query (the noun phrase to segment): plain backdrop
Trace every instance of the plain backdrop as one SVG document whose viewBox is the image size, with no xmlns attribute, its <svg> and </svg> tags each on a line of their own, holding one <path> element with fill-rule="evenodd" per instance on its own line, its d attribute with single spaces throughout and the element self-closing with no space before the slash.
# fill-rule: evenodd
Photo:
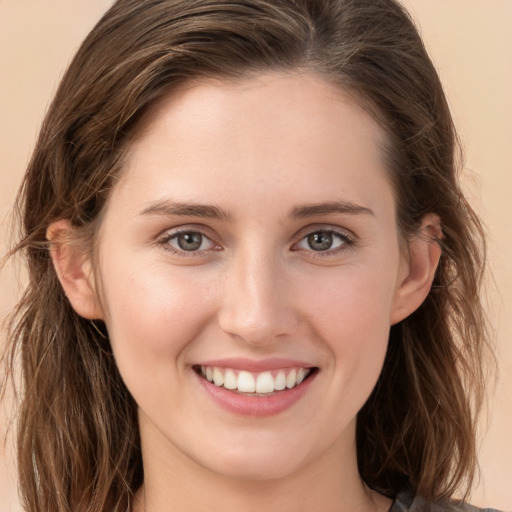
<svg viewBox="0 0 512 512">
<path fill-rule="evenodd" d="M 512 306 L 512 102 L 512 0 L 403 0 L 420 27 L 426 45 L 438 69 L 450 102 L 455 120 L 466 149 L 466 163 L 463 180 L 473 203 L 482 216 L 489 232 L 489 257 L 494 279 L 488 290 L 489 310 L 496 333 L 500 374 L 494 397 L 488 407 L 488 421 L 482 421 L 481 480 L 473 495 L 473 503 L 512 511 Z M 31 152 L 41 120 L 63 72 L 82 39 L 112 2 L 107 0 L 0 0 L 0 254 L 4 253 L 8 245 L 9 211 Z M 16 484 L 12 462 L 12 447 L 8 444 L 0 453 L 0 512 L 19 511 L 16 494 Z M 21 277 L 17 278 L 9 265 L 0 275 L 0 318 L 6 315 L 19 294 Z"/>
</svg>

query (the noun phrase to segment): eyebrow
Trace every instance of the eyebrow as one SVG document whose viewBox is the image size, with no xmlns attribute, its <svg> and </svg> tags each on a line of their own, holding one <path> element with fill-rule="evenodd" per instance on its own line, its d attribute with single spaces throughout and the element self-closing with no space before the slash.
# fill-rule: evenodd
<svg viewBox="0 0 512 512">
<path fill-rule="evenodd" d="M 140 212 L 140 215 L 145 215 L 182 216 L 208 218 L 228 221 L 233 219 L 233 216 L 228 212 L 218 207 L 211 205 L 206 205 L 190 203 L 177 203 L 164 200 L 149 205 Z"/>
<path fill-rule="evenodd" d="M 184 216 L 206 218 L 227 221 L 232 221 L 234 217 L 231 213 L 216 206 L 191 203 L 179 203 L 163 200 L 151 204 L 141 211 L 139 215 Z M 369 208 L 345 201 L 331 201 L 321 203 L 299 206 L 292 209 L 290 215 L 293 218 L 300 219 L 336 213 L 352 215 L 363 214 L 374 216 L 374 212 Z"/>
<path fill-rule="evenodd" d="M 335 213 L 354 215 L 358 214 L 375 215 L 371 209 L 367 207 L 358 205 L 351 202 L 343 201 L 330 201 L 332 202 L 327 202 L 301 206 L 296 207 L 292 209 L 291 216 L 295 218 L 300 219 L 316 216 L 325 215 Z"/>
</svg>

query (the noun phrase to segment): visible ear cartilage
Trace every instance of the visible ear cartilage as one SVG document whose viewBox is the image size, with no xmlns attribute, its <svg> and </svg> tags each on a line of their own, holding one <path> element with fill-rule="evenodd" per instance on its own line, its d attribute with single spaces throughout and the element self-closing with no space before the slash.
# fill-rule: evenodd
<svg viewBox="0 0 512 512">
<path fill-rule="evenodd" d="M 76 238 L 73 227 L 68 219 L 62 219 L 53 223 L 48 227 L 46 236 L 50 243 L 50 254 L 59 280 L 73 308 L 81 316 L 88 319 L 103 319 L 103 313 L 99 299 L 96 292 L 90 259 L 84 248 L 72 243 Z"/>
<path fill-rule="evenodd" d="M 398 285 L 395 294 L 391 315 L 391 325 L 398 323 L 416 310 L 423 302 L 430 291 L 442 251 L 442 245 L 443 233 L 439 216 L 435 214 L 426 214 L 423 219 L 418 236 L 412 237 L 409 243 L 409 260 L 407 264 L 407 273 Z"/>
</svg>

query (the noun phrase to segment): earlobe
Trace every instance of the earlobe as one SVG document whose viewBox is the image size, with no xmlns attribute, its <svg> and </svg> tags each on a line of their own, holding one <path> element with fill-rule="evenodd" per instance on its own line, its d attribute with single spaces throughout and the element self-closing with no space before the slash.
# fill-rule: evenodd
<svg viewBox="0 0 512 512">
<path fill-rule="evenodd" d="M 74 229 L 69 221 L 64 218 L 51 224 L 47 230 L 47 238 L 50 243 L 50 253 L 57 276 L 74 310 L 81 316 L 87 319 L 104 319 L 100 302 L 96 291 L 90 258 L 84 248 L 73 242 L 75 238 Z"/>
<path fill-rule="evenodd" d="M 391 325 L 398 323 L 416 310 L 423 302 L 430 291 L 437 267 L 441 256 L 442 250 L 439 242 L 443 237 L 440 219 L 436 214 L 427 214 L 423 219 L 419 233 L 409 241 L 409 260 L 404 262 L 405 272 L 401 273 L 395 295 L 391 315 Z"/>
</svg>

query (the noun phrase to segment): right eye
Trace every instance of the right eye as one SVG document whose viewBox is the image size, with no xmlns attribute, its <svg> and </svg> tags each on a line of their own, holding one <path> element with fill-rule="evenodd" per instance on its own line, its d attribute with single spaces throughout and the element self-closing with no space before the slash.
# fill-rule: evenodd
<svg viewBox="0 0 512 512">
<path fill-rule="evenodd" d="M 183 252 L 199 252 L 211 250 L 215 250 L 217 246 L 207 236 L 200 232 L 190 230 L 192 231 L 179 231 L 168 235 L 161 242 L 167 250 L 178 253 Z"/>
</svg>

